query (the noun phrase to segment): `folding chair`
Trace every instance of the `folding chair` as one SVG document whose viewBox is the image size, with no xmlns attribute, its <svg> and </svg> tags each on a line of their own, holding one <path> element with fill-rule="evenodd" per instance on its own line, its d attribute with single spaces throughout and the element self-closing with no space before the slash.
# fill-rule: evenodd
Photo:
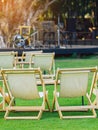
<svg viewBox="0 0 98 130">
<path fill-rule="evenodd" d="M 15 57 L 17 54 L 17 52 L 9 51 L 7 52 L 0 52 L 0 81 L 2 85 L 3 83 L 3 82 L 1 74 L 1 68 L 7 69 L 11 68 L 9 69 L 17 67 L 16 66 Z M 3 87 L 0 87 L 0 97 L 1 99 L 4 95 L 3 91 Z M 5 100 L 8 105 L 9 100 L 10 100 L 8 96 L 6 94 L 5 96 Z M 3 108 L 3 111 L 5 109 L 4 106 L 3 102 L 4 103 L 3 99 L 0 104 L 0 108 L 4 107 Z"/>
<path fill-rule="evenodd" d="M 93 104 L 94 104 L 96 109 L 98 109 L 98 71 L 97 73 L 96 80 L 94 89 L 91 89 L 90 96 L 91 98 L 92 96 L 92 91 L 94 96 Z"/>
<path fill-rule="evenodd" d="M 47 104 L 49 111 L 50 109 L 48 101 L 48 93 L 45 89 L 44 83 L 42 77 L 40 69 L 17 69 L 15 70 L 3 70 L 1 71 L 5 86 L 8 91 L 8 93 L 11 99 L 8 107 L 6 107 L 6 112 L 4 118 L 7 119 L 40 119 L 42 115 L 43 111 L 44 111 L 47 109 L 45 108 L 46 104 Z M 39 89 L 36 82 L 36 75 L 39 75 L 41 82 L 41 84 L 42 92 L 39 92 Z M 16 103 L 15 107 L 14 105 L 13 107 L 14 100 L 14 98 L 16 102 L 17 102 L 17 99 L 23 99 L 26 103 L 28 100 L 28 104 L 20 104 Z M 21 116 L 20 112 L 18 116 L 14 116 L 9 115 L 14 111 L 14 115 L 16 110 L 18 113 L 19 111 L 23 112 Z M 26 111 L 31 112 L 33 113 L 27 113 L 29 114 L 33 114 L 34 112 L 38 112 L 37 115 L 32 115 L 27 116 L 23 115 Z M 31 105 L 29 104 L 29 100 L 31 100 L 33 104 Z M 42 100 L 41 101 L 40 104 L 38 99 Z M 33 101 L 35 100 L 36 102 L 34 103 Z M 36 101 L 37 100 L 38 100 L 38 102 Z M 6 79 L 7 77 L 7 81 Z M 4 89 L 5 91 L 5 88 Z"/>
<path fill-rule="evenodd" d="M 15 64 L 21 68 L 25 68 L 25 64 L 27 67 L 28 68 L 32 67 L 31 66 L 31 58 L 32 54 L 38 53 L 38 54 L 42 53 L 42 50 L 38 50 L 40 51 L 24 51 L 22 52 L 22 56 L 18 58 L 20 59 L 16 61 L 18 62 Z M 32 64 L 33 64 L 33 63 L 32 62 Z"/>
<path fill-rule="evenodd" d="M 95 108 L 92 102 L 92 100 L 89 95 L 90 93 L 91 95 L 91 90 L 93 90 L 95 82 L 96 82 L 96 77 L 97 67 L 92 67 L 88 68 L 82 68 L 58 69 L 57 70 L 56 78 L 55 83 L 54 95 L 53 102 L 52 110 L 54 110 L 55 107 L 57 110 L 61 119 L 68 118 L 95 118 L 96 116 Z M 86 101 L 84 105 L 80 104 L 79 97 L 80 99 L 82 95 L 83 96 L 88 100 L 89 104 Z M 86 111 L 86 114 L 83 115 L 83 112 L 82 115 L 79 113 L 77 113 L 79 111 Z M 71 112 L 73 112 L 72 115 L 67 115 Z M 58 83 L 60 80 L 60 84 L 58 86 Z M 91 110 L 90 112 L 87 112 L 87 110 Z M 88 85 L 88 81 L 91 82 Z M 66 116 L 65 114 L 67 110 L 67 114 Z M 73 114 L 77 114 L 78 115 L 73 115 Z M 89 90 L 90 88 L 90 92 L 88 92 Z M 90 77 L 90 81 L 89 80 Z M 78 102 L 79 100 L 79 104 Z M 62 105 L 61 103 L 62 101 Z M 92 110 L 92 114 L 91 113 Z M 74 113 L 75 111 L 76 113 Z M 71 102 L 68 102 L 69 101 Z"/>
<path fill-rule="evenodd" d="M 17 55 L 17 52 L 12 51 L 10 52 L 0 52 L 0 68 L 11 68 L 16 67 L 15 59 L 15 55 Z"/>
<path fill-rule="evenodd" d="M 38 54 L 37 52 L 37 54 L 33 54 L 31 58 L 31 64 L 33 61 L 33 66 L 34 68 L 39 67 L 40 67 L 41 71 L 42 71 L 43 77 L 45 84 L 54 84 L 55 72 L 55 63 L 54 56 L 55 58 L 55 53 L 42 53 Z"/>
</svg>

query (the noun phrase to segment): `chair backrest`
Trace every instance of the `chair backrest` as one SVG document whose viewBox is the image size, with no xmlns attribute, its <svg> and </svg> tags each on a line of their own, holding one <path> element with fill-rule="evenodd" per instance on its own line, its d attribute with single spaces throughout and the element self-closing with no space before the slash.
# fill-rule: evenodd
<svg viewBox="0 0 98 130">
<path fill-rule="evenodd" d="M 32 54 L 41 53 L 42 53 L 42 50 L 38 51 L 23 51 L 22 56 L 22 57 L 26 62 L 30 62 Z"/>
<path fill-rule="evenodd" d="M 32 55 L 32 59 L 30 59 L 34 62 L 34 66 L 32 67 L 36 67 L 34 68 L 39 67 L 40 67 L 40 68 L 42 71 L 47 73 L 47 72 L 51 74 L 51 73 L 55 73 L 55 62 L 54 61 L 55 53 L 43 53 L 39 54 L 34 54 Z"/>
<path fill-rule="evenodd" d="M 9 91 L 9 94 L 16 98 L 27 99 L 33 99 L 40 98 L 39 92 L 38 91 L 36 78 L 36 74 L 39 75 L 41 82 L 42 83 L 43 83 L 41 73 L 42 72 L 38 69 L 28 69 L 30 70 L 26 69 L 25 70 L 23 69 L 16 69 L 14 70 L 2 70 L 2 73 L 1 71 L 4 80 Z M 7 77 L 7 81 L 6 79 Z"/>
<path fill-rule="evenodd" d="M 15 67 L 15 52 L 0 52 L 0 68 L 11 68 Z"/>
<path fill-rule="evenodd" d="M 89 79 L 88 77 L 90 72 L 93 72 L 93 76 L 95 76 L 96 70 L 96 68 L 77 68 L 75 69 L 58 69 L 57 71 L 57 75 L 56 79 L 58 81 L 55 82 L 58 82 L 59 79 L 60 81 L 60 91 L 59 96 L 62 97 L 78 97 L 86 95 L 88 88 L 88 80 L 89 82 L 88 78 Z"/>
</svg>

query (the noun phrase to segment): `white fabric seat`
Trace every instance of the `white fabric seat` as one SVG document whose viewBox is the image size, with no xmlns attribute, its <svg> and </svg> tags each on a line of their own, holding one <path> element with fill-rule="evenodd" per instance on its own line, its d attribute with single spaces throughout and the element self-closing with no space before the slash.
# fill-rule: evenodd
<svg viewBox="0 0 98 130">
<path fill-rule="evenodd" d="M 91 67 L 89 68 L 78 68 L 62 69 L 58 69 L 57 71 L 55 83 L 55 86 L 53 94 L 54 96 L 53 101 L 53 105 L 52 110 L 54 110 L 54 108 L 57 110 L 61 119 L 68 118 L 94 118 L 98 115 L 96 115 L 95 107 L 92 102 L 91 97 L 92 92 L 91 90 L 93 90 L 95 86 L 94 86 L 96 81 L 96 77 L 97 67 Z M 62 99 L 64 104 L 64 99 L 72 100 L 80 97 L 82 96 L 88 99 L 89 104 L 84 104 L 84 106 L 80 104 L 80 106 L 76 101 L 76 105 L 74 104 L 73 106 L 69 101 L 69 105 L 61 105 L 59 101 L 59 99 Z M 63 114 L 63 111 L 80 111 L 84 111 L 86 110 L 90 110 L 92 113 L 84 115 L 68 115 L 68 116 Z M 91 76 L 90 77 L 91 82 L 90 91 L 89 90 L 89 83 L 88 85 L 89 77 L 87 76 Z"/>
<path fill-rule="evenodd" d="M 2 75 L 5 85 L 5 86 L 8 91 L 8 93 L 11 99 L 8 107 L 6 107 L 5 119 L 40 119 L 42 115 L 43 111 L 45 111 L 46 107 L 45 108 L 46 104 L 47 104 L 49 111 L 50 109 L 48 99 L 48 93 L 45 88 L 45 87 L 41 73 L 40 69 L 36 69 L 38 68 L 34 69 L 22 69 L 10 70 L 6 70 L 4 69 L 1 71 Z M 14 99 L 24 99 L 24 101 L 27 100 L 35 100 L 40 99 L 42 98 L 41 102 L 42 102 L 40 106 L 36 101 L 36 104 L 32 104 L 32 106 L 29 106 L 29 103 L 28 106 L 13 106 Z M 14 116 L 10 116 L 9 113 L 13 111 L 30 111 L 34 112 L 37 111 L 38 113 L 38 115 L 34 116 L 21 116 L 19 115 L 18 117 Z M 39 92 L 38 86 L 37 84 L 36 75 L 39 75 L 42 89 L 42 92 Z M 7 81 L 6 79 L 7 77 Z M 4 89 L 5 91 L 5 88 Z"/>
</svg>

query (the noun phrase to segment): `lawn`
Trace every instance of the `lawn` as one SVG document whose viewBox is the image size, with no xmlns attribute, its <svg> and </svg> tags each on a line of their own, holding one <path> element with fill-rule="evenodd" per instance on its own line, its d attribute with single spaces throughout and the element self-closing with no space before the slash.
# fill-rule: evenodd
<svg viewBox="0 0 98 130">
<path fill-rule="evenodd" d="M 4 114 L 4 112 L 0 112 L 0 130 L 97 130 L 98 128 L 98 120 L 97 118 L 87 119 L 67 119 L 61 120 L 57 112 L 44 112 L 41 119 L 39 120 L 6 120 L 3 118 Z M 98 64 L 98 57 L 96 56 L 92 56 L 94 57 L 90 57 L 78 58 L 71 58 L 73 59 L 65 58 L 56 58 L 56 68 L 64 68 L 81 67 L 86 67 L 97 66 Z M 49 100 L 50 106 L 52 106 L 53 92 L 53 85 L 50 85 L 46 86 L 47 91 L 48 89 L 49 95 Z"/>
</svg>

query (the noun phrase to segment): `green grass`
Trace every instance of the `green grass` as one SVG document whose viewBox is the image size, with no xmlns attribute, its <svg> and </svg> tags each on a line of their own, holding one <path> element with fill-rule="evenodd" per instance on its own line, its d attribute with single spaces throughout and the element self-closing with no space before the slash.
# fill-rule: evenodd
<svg viewBox="0 0 98 130">
<path fill-rule="evenodd" d="M 39 120 L 6 120 L 2 117 L 4 116 L 4 112 L 0 112 L 0 130 L 97 130 L 98 124 L 98 118 L 90 119 L 67 119 L 61 120 L 59 117 L 58 113 L 56 112 L 50 113 L 52 112 L 44 112 L 41 119 Z M 57 58 L 56 61 L 56 68 L 63 68 L 82 67 L 86 67 L 97 66 L 98 64 L 98 60 L 97 56 L 93 57 L 79 59 L 75 59 L 61 58 Z M 52 106 L 53 92 L 53 85 L 50 85 L 46 86 L 47 91 L 48 89 L 49 95 L 49 100 L 50 106 Z M 67 103 L 69 102 L 67 101 L 66 101 Z"/>
</svg>

